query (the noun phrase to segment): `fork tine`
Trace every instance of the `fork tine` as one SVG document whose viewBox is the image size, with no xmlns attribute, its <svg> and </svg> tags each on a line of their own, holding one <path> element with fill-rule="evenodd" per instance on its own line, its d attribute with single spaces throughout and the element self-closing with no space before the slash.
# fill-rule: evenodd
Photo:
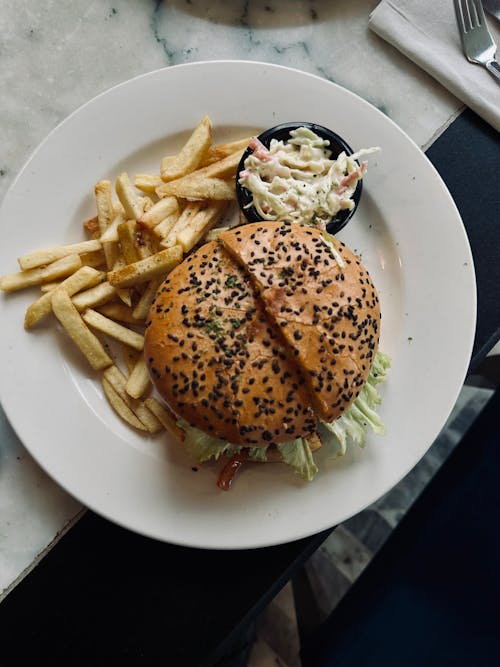
<svg viewBox="0 0 500 667">
<path fill-rule="evenodd" d="M 473 26 L 472 18 L 470 8 L 470 3 L 466 0 L 461 0 L 464 24 L 465 28 L 465 32 L 469 32 Z"/>
<path fill-rule="evenodd" d="M 472 28 L 478 27 L 480 24 L 478 13 L 477 5 L 474 0 L 467 0 L 467 2 L 469 9 L 471 20 L 471 24 Z"/>
<path fill-rule="evenodd" d="M 485 22 L 485 17 L 483 8 L 481 0 L 472 0 L 474 7 L 477 20 L 477 25 L 480 26 L 484 24 Z"/>
<path fill-rule="evenodd" d="M 454 0 L 456 15 L 460 25 L 462 33 L 467 33 L 470 29 L 470 21 L 468 15 L 467 6 L 465 0 Z"/>
</svg>

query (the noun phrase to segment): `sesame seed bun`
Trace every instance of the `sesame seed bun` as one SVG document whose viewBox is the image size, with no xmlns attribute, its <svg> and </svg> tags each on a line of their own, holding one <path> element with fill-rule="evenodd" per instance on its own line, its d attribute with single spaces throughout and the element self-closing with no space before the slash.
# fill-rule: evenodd
<svg viewBox="0 0 500 667">
<path fill-rule="evenodd" d="M 279 330 L 268 321 L 261 302 L 255 295 L 247 275 L 222 248 L 216 241 L 203 246 L 172 271 L 160 288 L 151 309 L 145 337 L 145 357 L 154 384 L 171 409 L 190 424 L 206 432 L 235 444 L 262 446 L 290 440 L 314 432 L 317 423 L 310 405 L 304 379 L 293 360 L 289 359 Z"/>
<path fill-rule="evenodd" d="M 265 222 L 244 225 L 220 234 L 219 241 L 205 244 L 174 269 L 159 289 L 150 312 L 145 338 L 145 358 L 154 384 L 172 411 L 193 426 L 232 443 L 254 447 L 287 441 L 314 433 L 319 419 L 333 421 L 350 405 L 365 384 L 378 345 L 380 314 L 377 293 L 367 272 L 357 257 L 341 243 L 333 239 L 335 251 L 326 243 L 321 231 L 295 224 Z"/>
<path fill-rule="evenodd" d="M 221 234 L 220 239 L 224 247 L 239 264 L 244 267 L 263 303 L 269 320 L 280 330 L 294 359 L 306 378 L 312 404 L 318 417 L 325 421 L 332 421 L 339 417 L 358 395 L 365 383 L 378 346 L 380 325 L 380 311 L 377 291 L 367 271 L 354 253 L 333 237 L 328 238 L 342 260 L 343 267 L 339 265 L 320 230 L 295 224 L 275 222 L 246 225 Z"/>
</svg>

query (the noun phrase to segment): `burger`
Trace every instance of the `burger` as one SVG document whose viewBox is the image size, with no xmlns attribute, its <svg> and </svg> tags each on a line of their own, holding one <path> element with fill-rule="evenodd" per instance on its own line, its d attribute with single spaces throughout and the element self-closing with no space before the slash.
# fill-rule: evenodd
<svg viewBox="0 0 500 667">
<path fill-rule="evenodd" d="M 225 459 L 218 486 L 226 489 L 244 461 L 283 462 L 292 466 L 304 479 L 311 480 L 318 470 L 311 453 L 334 435 L 340 452 L 344 453 L 348 436 L 363 445 L 368 427 L 381 434 L 384 426 L 374 409 L 381 400 L 375 387 L 385 376 L 390 360 L 378 351 L 381 318 L 377 291 L 362 261 L 341 242 L 320 229 L 287 222 L 262 222 L 243 225 L 221 233 L 217 240 L 203 244 L 174 269 L 160 287 L 149 313 L 145 337 L 145 359 L 154 385 L 172 413 L 185 447 L 197 461 Z"/>
</svg>

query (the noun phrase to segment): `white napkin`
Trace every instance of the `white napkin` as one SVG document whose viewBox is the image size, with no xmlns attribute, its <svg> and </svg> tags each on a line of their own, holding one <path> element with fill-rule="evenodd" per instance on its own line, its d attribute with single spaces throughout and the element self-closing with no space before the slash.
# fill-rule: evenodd
<svg viewBox="0 0 500 667">
<path fill-rule="evenodd" d="M 453 0 L 383 0 L 370 15 L 369 27 L 380 36 L 425 70 L 496 129 L 500 132 L 500 83 L 482 66 L 470 63 L 464 55 L 457 25 Z M 500 56 L 500 23 L 486 14 L 489 30 L 494 40 L 499 46 Z"/>
</svg>

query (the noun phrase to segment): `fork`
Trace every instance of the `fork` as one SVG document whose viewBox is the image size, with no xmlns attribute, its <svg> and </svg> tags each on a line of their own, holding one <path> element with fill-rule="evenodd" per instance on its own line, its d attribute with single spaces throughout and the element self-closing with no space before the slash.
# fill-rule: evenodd
<svg viewBox="0 0 500 667">
<path fill-rule="evenodd" d="M 497 47 L 491 36 L 487 27 L 481 0 L 454 0 L 456 15 L 463 47 L 466 56 L 469 61 L 475 63 L 485 66 L 492 75 L 500 82 L 500 65 L 495 59 Z"/>
</svg>

